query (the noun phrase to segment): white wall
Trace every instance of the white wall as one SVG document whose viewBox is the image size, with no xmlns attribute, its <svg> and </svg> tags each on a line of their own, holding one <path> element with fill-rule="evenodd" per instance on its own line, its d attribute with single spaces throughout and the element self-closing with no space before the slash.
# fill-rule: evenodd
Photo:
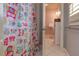
<svg viewBox="0 0 79 59">
<path fill-rule="evenodd" d="M 67 29 L 66 32 L 67 37 L 66 40 L 66 47 L 68 51 L 69 54 L 75 56 L 79 56 L 79 28 L 78 30 L 76 29 Z"/>
<path fill-rule="evenodd" d="M 70 24 L 69 19 L 70 21 L 69 16 L 69 9 L 68 11 L 69 7 L 68 9 L 68 4 L 64 4 L 64 9 L 63 7 L 64 15 L 63 13 L 64 17 L 63 15 L 64 19 L 63 17 L 64 21 L 64 46 L 67 50 L 69 54 L 75 56 L 79 56 L 79 26 L 73 26 L 75 25 L 71 26 L 68 24 Z M 75 18 L 74 20 L 76 20 Z"/>
</svg>

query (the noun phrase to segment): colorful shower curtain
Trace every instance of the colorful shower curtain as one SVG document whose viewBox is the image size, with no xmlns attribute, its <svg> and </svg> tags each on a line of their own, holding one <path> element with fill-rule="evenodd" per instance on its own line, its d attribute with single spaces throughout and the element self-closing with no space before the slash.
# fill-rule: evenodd
<svg viewBox="0 0 79 59">
<path fill-rule="evenodd" d="M 0 53 L 1 55 L 10 56 L 32 56 L 36 55 L 39 50 L 39 43 L 38 36 L 38 32 L 37 27 L 38 29 L 37 24 L 37 13 L 36 13 L 34 4 L 30 3 L 6 3 L 8 4 L 3 4 L 4 14 L 4 18 L 1 20 L 0 21 L 1 24 L 0 24 L 2 31 L 0 31 L 1 32 L 0 35 L 0 40 L 1 44 L 0 42 L 1 46 L 0 51 L 1 51 Z M 6 23 L 3 23 L 4 22 Z"/>
</svg>

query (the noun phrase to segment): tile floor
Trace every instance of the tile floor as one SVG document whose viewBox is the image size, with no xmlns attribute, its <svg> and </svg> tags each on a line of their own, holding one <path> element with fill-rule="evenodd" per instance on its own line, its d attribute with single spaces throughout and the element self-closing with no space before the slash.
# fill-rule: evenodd
<svg viewBox="0 0 79 59">
<path fill-rule="evenodd" d="M 50 34 L 50 37 L 48 34 L 47 36 L 43 35 L 43 56 L 69 56 L 69 55 L 65 49 L 64 48 L 60 48 L 60 47 L 54 44 L 54 35 L 52 38 Z"/>
</svg>

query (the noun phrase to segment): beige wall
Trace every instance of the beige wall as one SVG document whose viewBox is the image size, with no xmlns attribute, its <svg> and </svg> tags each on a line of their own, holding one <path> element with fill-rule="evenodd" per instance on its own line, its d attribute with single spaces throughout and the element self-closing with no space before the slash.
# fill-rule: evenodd
<svg viewBox="0 0 79 59">
<path fill-rule="evenodd" d="M 56 12 L 58 11 L 59 7 L 59 5 L 57 4 L 51 3 L 53 4 L 47 4 L 47 6 L 45 6 L 45 26 L 46 32 L 45 30 L 46 35 L 50 35 L 52 38 L 52 34 L 54 34 L 54 19 L 57 18 Z"/>
<path fill-rule="evenodd" d="M 56 17 L 56 11 L 50 10 L 52 11 L 46 10 L 46 22 L 45 22 L 47 27 L 48 26 L 49 26 L 50 23 L 54 28 L 54 20 Z"/>
<path fill-rule="evenodd" d="M 45 14 L 46 18 L 45 17 L 46 21 L 45 19 L 46 27 L 48 27 L 50 23 L 51 24 L 53 28 L 54 26 L 54 19 L 57 18 L 56 12 L 57 12 L 60 7 L 59 4 L 48 4 L 48 6 L 46 6 L 46 16 Z"/>
</svg>

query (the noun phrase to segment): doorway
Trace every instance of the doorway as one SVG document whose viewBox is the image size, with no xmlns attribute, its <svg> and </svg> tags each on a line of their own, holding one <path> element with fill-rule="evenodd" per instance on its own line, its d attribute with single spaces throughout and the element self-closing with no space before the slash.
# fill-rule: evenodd
<svg viewBox="0 0 79 59">
<path fill-rule="evenodd" d="M 57 4 L 57 3 L 47 3 L 47 4 L 43 4 L 43 55 L 65 55 L 65 53 L 63 52 L 64 49 L 60 48 L 58 45 L 56 45 L 56 43 L 58 40 L 56 41 L 56 38 L 59 38 L 57 37 L 58 35 L 56 35 L 56 33 L 58 34 L 59 33 L 60 36 L 60 32 L 58 32 L 58 31 L 56 32 L 56 28 L 58 28 L 59 29 L 61 26 L 60 27 L 56 27 L 56 25 L 55 25 L 55 19 L 57 19 L 60 18 L 60 4 Z M 61 30 L 60 31 L 61 31 Z M 60 40 L 60 39 L 59 40 Z"/>
<path fill-rule="evenodd" d="M 43 18 L 44 16 L 43 23 L 43 37 L 49 40 L 52 40 L 55 45 L 55 27 L 56 29 L 55 24 L 55 19 L 60 18 L 59 14 L 58 14 L 60 10 L 60 4 L 50 3 L 46 4 L 42 4 L 44 5 L 44 13 Z"/>
</svg>

